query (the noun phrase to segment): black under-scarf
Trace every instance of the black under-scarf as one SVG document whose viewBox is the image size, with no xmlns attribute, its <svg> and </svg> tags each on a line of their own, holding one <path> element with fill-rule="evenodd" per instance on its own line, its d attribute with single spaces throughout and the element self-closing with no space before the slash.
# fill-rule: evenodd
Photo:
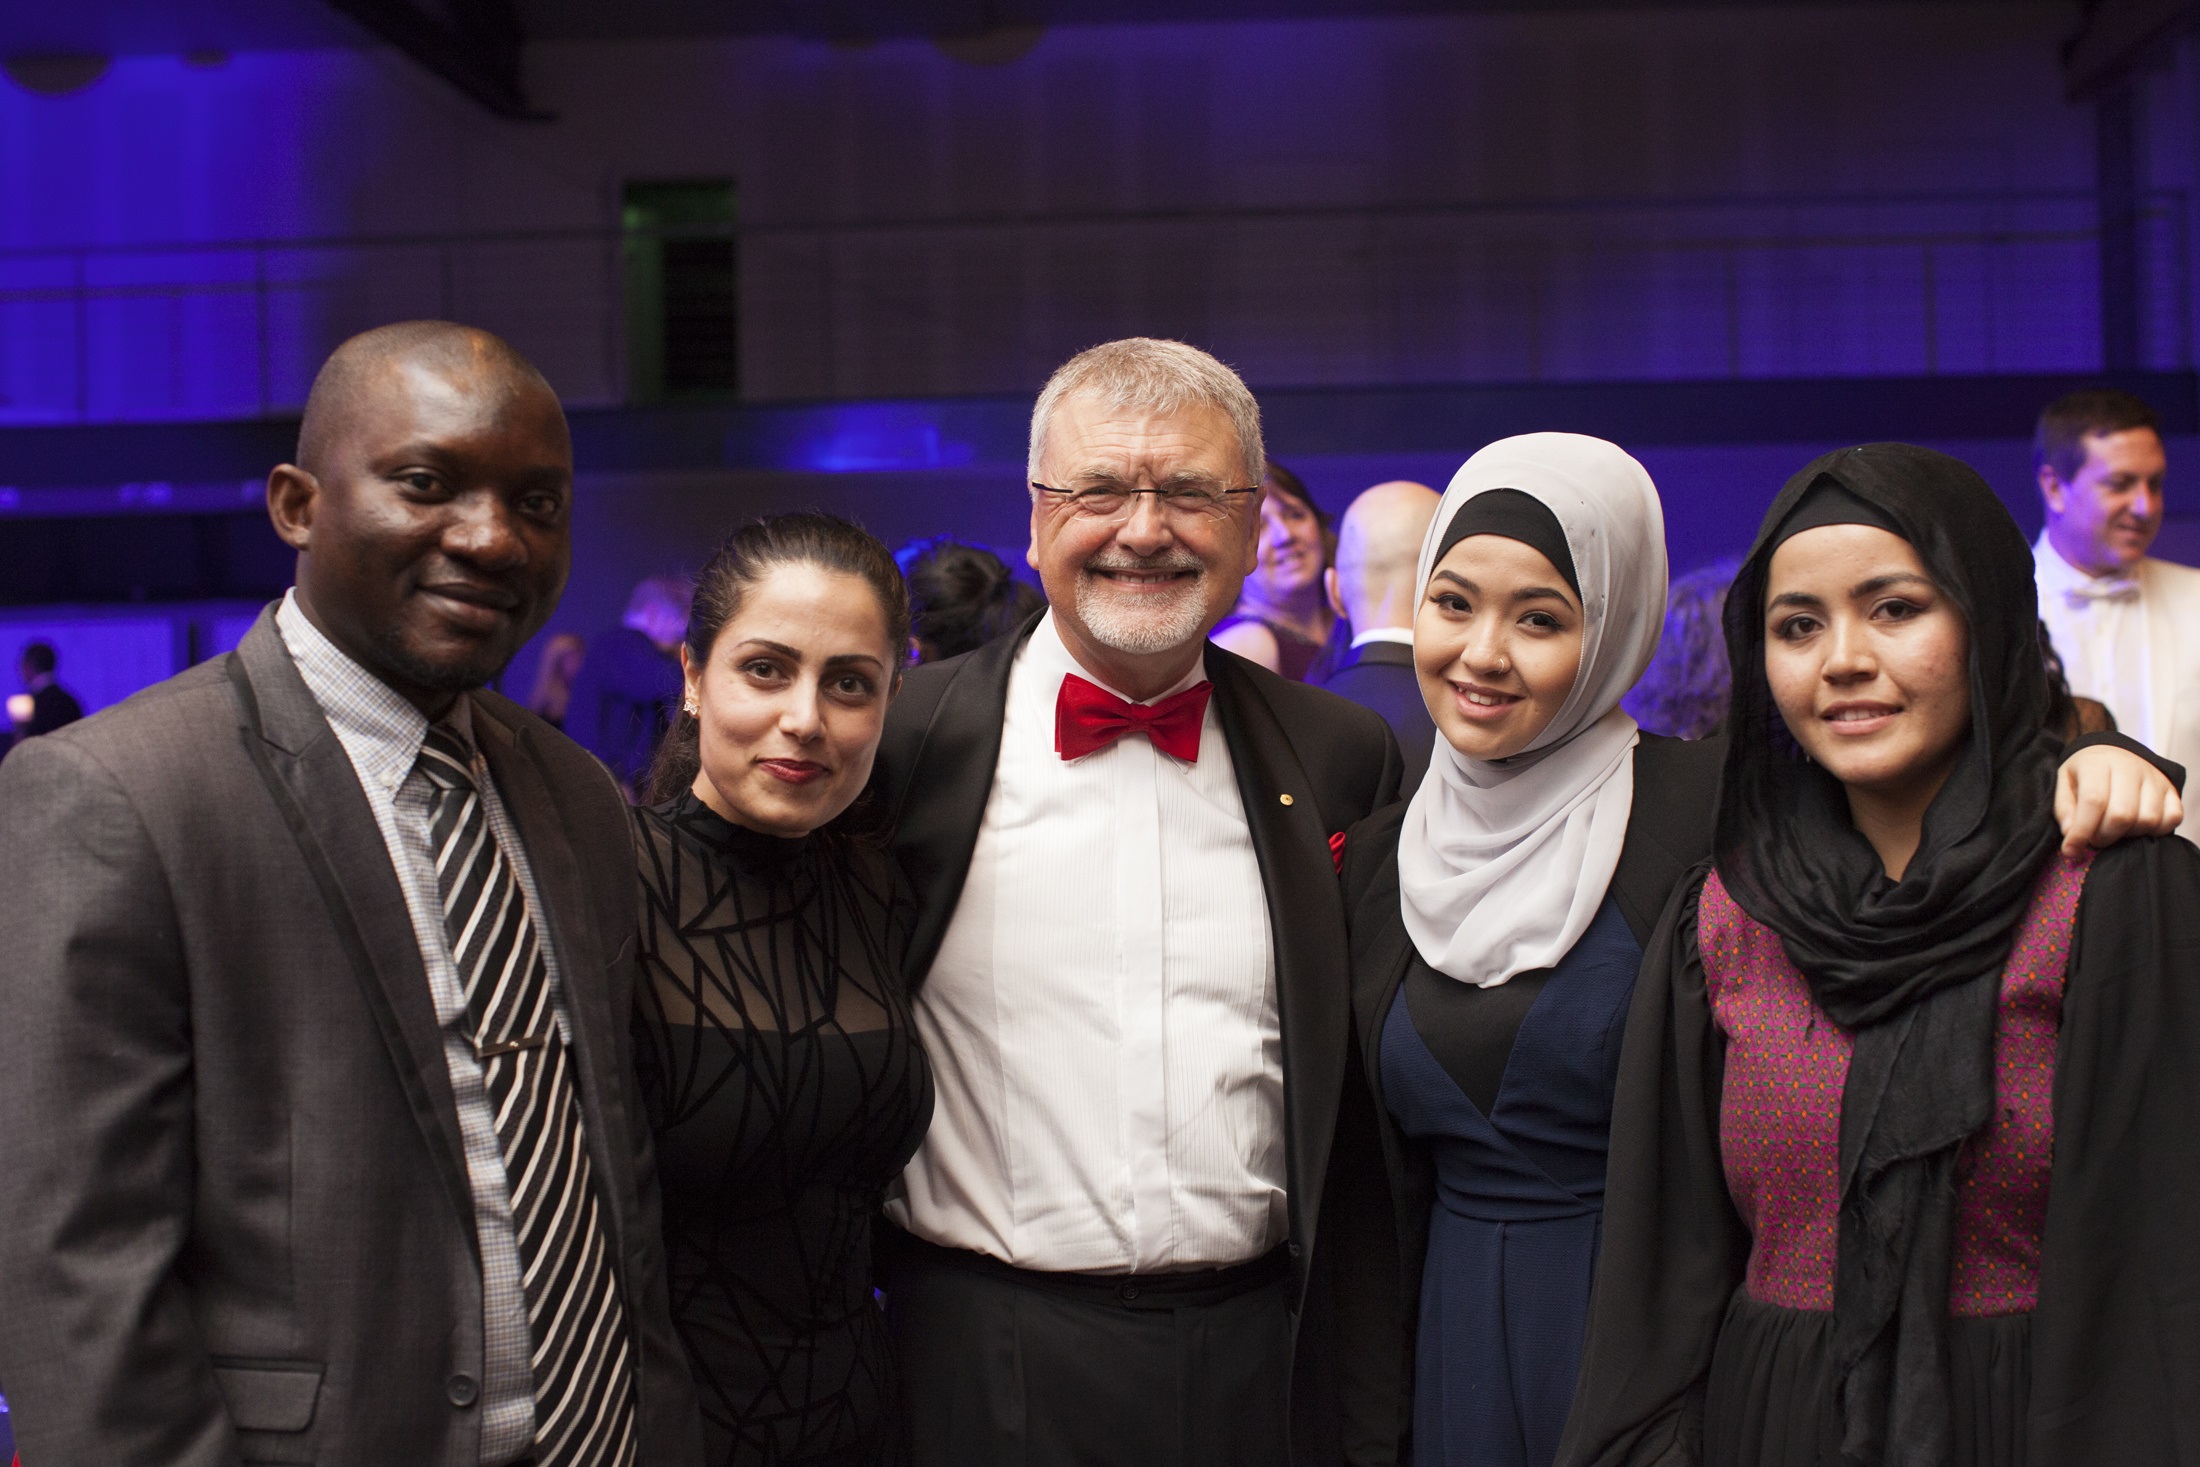
<svg viewBox="0 0 2200 1467">
<path fill-rule="evenodd" d="M 2037 639 L 2033 555 L 2007 511 L 1976 471 L 1952 457 L 1909 444 L 1870 444 L 1823 455 L 1790 479 L 1774 502 L 1725 605 L 1734 694 L 1714 853 L 1723 884 L 1746 913 L 1778 934 L 1822 1010 L 1856 1037 L 1843 1098 L 1833 1350 L 1844 1462 L 1936 1467 L 1949 1459 L 1951 1402 L 1945 1341 L 1959 1150 L 1987 1122 L 1994 1100 L 1993 1046 L 2001 974 L 2038 874 L 2059 843 L 2051 806 L 2058 745 L 2045 726 L 2047 687 Z M 1957 764 L 1925 813 L 1920 843 L 1900 882 L 1889 881 L 1876 851 L 1853 826 L 1841 784 L 1802 757 L 1774 705 L 1764 670 L 1766 579 L 1774 549 L 1799 528 L 1839 522 L 1872 523 L 1902 535 L 1968 623 L 1971 729 Z"/>
<path fill-rule="evenodd" d="M 1542 501 L 1520 489 L 1498 488 L 1479 493 L 1461 503 L 1438 543 L 1433 561 L 1440 562 L 1453 546 L 1469 537 L 1488 534 L 1513 539 L 1543 554 L 1579 598 L 1580 586 L 1576 566 L 1563 528 L 1553 511 Z"/>
</svg>

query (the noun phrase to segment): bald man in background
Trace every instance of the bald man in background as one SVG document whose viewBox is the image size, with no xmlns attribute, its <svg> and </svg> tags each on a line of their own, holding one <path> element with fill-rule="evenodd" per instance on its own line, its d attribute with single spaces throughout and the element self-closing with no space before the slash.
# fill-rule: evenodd
<svg viewBox="0 0 2200 1467">
<path fill-rule="evenodd" d="M 1361 492 L 1341 521 L 1334 564 L 1325 574 L 1330 606 L 1350 623 L 1353 634 L 1348 651 L 1321 685 L 1383 716 L 1395 733 L 1404 763 L 1400 792 L 1407 796 L 1418 787 L 1431 755 L 1436 730 L 1420 691 L 1411 656 L 1416 570 L 1421 545 L 1441 497 L 1432 488 L 1412 481 L 1388 481 Z"/>
<path fill-rule="evenodd" d="M 23 1458 L 42 1467 L 396 1467 L 683 1467 L 700 1461 L 699 1416 L 669 1315 L 648 1128 L 629 1094 L 635 881 L 625 801 L 585 751 L 486 686 L 555 608 L 570 566 L 571 446 L 550 384 L 501 339 L 447 322 L 409 322 L 353 337 L 316 376 L 293 462 L 272 470 L 266 496 L 275 531 L 297 552 L 295 589 L 263 612 L 238 649 L 22 748 L 0 766 L 0 845 L 40 855 L 0 886 L 0 1117 L 0 1368 Z"/>
</svg>

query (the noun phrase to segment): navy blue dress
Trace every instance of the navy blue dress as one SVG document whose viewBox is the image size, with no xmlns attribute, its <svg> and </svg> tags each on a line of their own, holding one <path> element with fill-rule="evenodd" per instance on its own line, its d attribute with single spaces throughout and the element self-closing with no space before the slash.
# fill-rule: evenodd
<svg viewBox="0 0 2200 1467">
<path fill-rule="evenodd" d="M 1413 958 L 1386 1016 L 1379 1045 L 1383 1101 L 1402 1132 L 1429 1148 L 1436 1183 L 1421 1285 L 1412 1416 L 1415 1467 L 1546 1467 L 1553 1460 L 1578 1373 L 1599 1239 L 1610 1115 L 1624 1022 L 1643 952 L 1617 900 L 1608 894 L 1590 928 L 1558 965 L 1486 990 L 1460 984 Z"/>
</svg>

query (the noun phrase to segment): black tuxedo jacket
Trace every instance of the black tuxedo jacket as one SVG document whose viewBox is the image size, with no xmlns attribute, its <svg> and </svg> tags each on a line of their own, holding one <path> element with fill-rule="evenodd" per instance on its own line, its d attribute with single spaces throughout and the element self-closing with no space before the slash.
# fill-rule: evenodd
<svg viewBox="0 0 2200 1467">
<path fill-rule="evenodd" d="M 45 735 L 84 717 L 79 701 L 58 683 L 52 683 L 33 694 L 33 714 L 23 731 L 25 737 Z"/>
<path fill-rule="evenodd" d="M 1427 769 L 1437 731 L 1422 696 L 1414 668 L 1411 645 L 1376 640 L 1346 652 L 1339 663 L 1319 685 L 1383 716 L 1398 741 L 1403 761 L 1400 792 L 1408 794 L 1417 789 Z"/>
<path fill-rule="evenodd" d="M 1290 1252 L 1299 1293 L 1300 1344 L 1294 1390 L 1294 1438 L 1334 1436 L 1332 1331 L 1316 1327 L 1326 1313 L 1328 1272 L 1314 1246 L 1336 1165 L 1370 1161 L 1379 1187 L 1381 1168 L 1351 1032 L 1347 934 L 1331 839 L 1396 797 L 1401 763 L 1395 741 L 1380 717 L 1332 694 L 1290 681 L 1209 643 L 1205 655 L 1218 721 L 1229 747 L 1268 900 L 1283 1045 Z M 879 753 L 874 789 L 894 827 L 893 847 L 919 900 L 908 975 L 913 990 L 929 970 L 961 893 L 998 763 L 1008 682 L 1016 654 L 1036 624 L 1036 617 L 1017 631 L 967 655 L 912 670 L 892 706 Z"/>
</svg>

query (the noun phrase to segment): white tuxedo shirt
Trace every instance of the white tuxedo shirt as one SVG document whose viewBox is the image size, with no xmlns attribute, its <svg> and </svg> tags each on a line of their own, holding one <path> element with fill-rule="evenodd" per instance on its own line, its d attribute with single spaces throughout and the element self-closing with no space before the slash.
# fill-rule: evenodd
<svg viewBox="0 0 2200 1467">
<path fill-rule="evenodd" d="M 1196 763 L 1178 762 L 1136 733 L 1072 762 L 1054 752 L 1055 707 L 1064 675 L 1084 675 L 1047 615 L 1018 654 L 1008 684 L 1000 757 L 960 899 L 913 1008 L 934 1073 L 937 1103 L 927 1137 L 888 1199 L 888 1216 L 919 1237 L 1041 1271 L 1141 1273 L 1233 1264 L 1261 1256 L 1288 1232 L 1281 1034 L 1267 897 L 1227 744 L 1210 703 Z M 1201 665 L 1164 697 L 1206 679 Z"/>
<path fill-rule="evenodd" d="M 2127 577 L 2094 577 L 2066 562 L 2043 531 L 2034 548 L 2040 614 L 2062 659 L 2074 693 L 2103 702 L 2115 716 L 2119 729 L 2190 770 L 2200 769 L 2200 569 L 2144 557 Z M 2178 833 L 2200 840 L 2200 804 L 2188 790 L 2186 819 Z"/>
</svg>

